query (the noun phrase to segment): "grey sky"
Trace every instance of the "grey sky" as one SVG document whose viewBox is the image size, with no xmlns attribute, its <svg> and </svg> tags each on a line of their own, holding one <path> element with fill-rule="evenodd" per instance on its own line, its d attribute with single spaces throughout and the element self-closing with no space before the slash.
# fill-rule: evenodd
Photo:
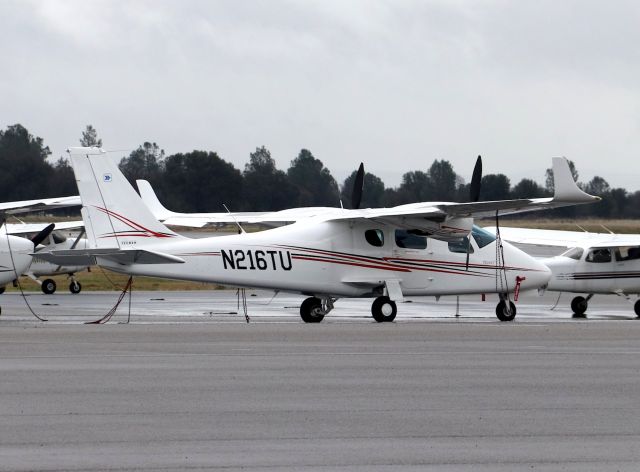
<svg viewBox="0 0 640 472">
<path fill-rule="evenodd" d="M 69 145 L 76 145 L 86 124 L 94 124 L 107 149 L 133 149 L 145 141 L 156 141 L 168 154 L 196 149 L 212 150 L 241 169 L 256 146 L 265 145 L 283 170 L 304 146 L 312 151 L 340 182 L 362 161 L 389 186 L 398 184 L 404 171 L 426 169 L 435 158 L 450 160 L 458 173 L 469 180 L 476 154 L 483 154 L 486 172 L 505 172 L 515 185 L 524 176 L 542 182 L 553 155 L 564 155 L 575 161 L 582 181 L 599 174 L 612 185 L 639 190 L 640 121 L 640 1 L 327 1 L 50 1 L 0 0 L 0 39 L 3 49 L 0 79 L 0 128 L 19 122 L 49 145 L 56 159 Z"/>
</svg>

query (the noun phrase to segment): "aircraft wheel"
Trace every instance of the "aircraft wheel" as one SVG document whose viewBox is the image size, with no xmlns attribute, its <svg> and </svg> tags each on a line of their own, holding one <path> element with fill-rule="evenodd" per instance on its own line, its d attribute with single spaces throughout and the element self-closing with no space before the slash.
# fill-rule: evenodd
<svg viewBox="0 0 640 472">
<path fill-rule="evenodd" d="M 386 296 L 381 296 L 376 298 L 372 304 L 371 309 L 372 315 L 376 322 L 391 322 L 395 319 L 397 312 L 397 307 L 395 302 L 391 300 Z"/>
<path fill-rule="evenodd" d="M 640 298 L 639 300 L 635 302 L 634 306 L 634 310 L 637 316 L 640 317 Z"/>
<path fill-rule="evenodd" d="M 509 301 L 510 313 L 507 310 L 506 300 L 501 300 L 496 307 L 496 314 L 497 318 L 501 321 L 511 321 L 515 318 L 516 314 L 516 307 L 513 302 Z"/>
<path fill-rule="evenodd" d="M 77 294 L 81 292 L 82 287 L 80 283 L 76 281 L 72 281 L 69 286 L 69 291 L 73 294 Z"/>
<path fill-rule="evenodd" d="M 51 294 L 55 293 L 57 287 L 56 282 L 52 279 L 46 279 L 42 282 L 41 289 L 44 294 Z"/>
<path fill-rule="evenodd" d="M 584 297 L 578 296 L 573 299 L 571 303 L 571 308 L 574 314 L 573 316 L 577 318 L 584 317 L 586 311 L 588 307 L 588 302 Z"/>
<path fill-rule="evenodd" d="M 0 294 L 3 294 L 5 292 L 6 288 L 6 286 L 0 286 Z"/>
<path fill-rule="evenodd" d="M 324 317 L 321 300 L 315 297 L 309 297 L 303 301 L 300 307 L 300 315 L 302 319 L 305 323 L 318 323 L 322 321 Z"/>
</svg>

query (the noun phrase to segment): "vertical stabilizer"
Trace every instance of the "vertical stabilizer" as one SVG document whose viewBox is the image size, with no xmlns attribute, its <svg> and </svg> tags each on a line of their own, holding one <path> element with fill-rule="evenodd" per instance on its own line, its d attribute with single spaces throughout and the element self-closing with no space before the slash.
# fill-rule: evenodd
<svg viewBox="0 0 640 472">
<path fill-rule="evenodd" d="M 136 181 L 141 199 L 157 220 L 163 221 L 167 218 L 175 215 L 176 214 L 163 206 L 149 182 L 145 180 L 140 179 Z"/>
<path fill-rule="evenodd" d="M 104 150 L 97 148 L 76 147 L 68 149 L 83 206 L 82 214 L 91 248 L 112 248 L 133 249 L 174 240 L 182 237 L 170 230 L 156 219 L 149 209 L 145 206 L 140 197 L 121 172 L 116 164 Z"/>
</svg>

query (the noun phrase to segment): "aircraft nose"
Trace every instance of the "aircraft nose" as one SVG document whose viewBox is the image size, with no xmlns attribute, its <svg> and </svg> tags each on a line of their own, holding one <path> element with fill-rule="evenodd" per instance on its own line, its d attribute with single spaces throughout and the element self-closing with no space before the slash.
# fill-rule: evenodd
<svg viewBox="0 0 640 472">
<path fill-rule="evenodd" d="M 15 269 L 18 274 L 21 274 L 26 271 L 30 264 L 32 259 L 30 254 L 34 249 L 33 243 L 29 240 L 21 237 L 13 236 L 7 236 L 4 243 L 2 258 L 6 260 L 4 264 L 12 269 L 15 264 Z M 9 249 L 11 250 L 11 254 L 9 254 Z M 13 274 L 13 270 L 10 273 Z"/>
<path fill-rule="evenodd" d="M 550 281 L 552 275 L 551 271 L 542 261 L 535 259 L 514 246 L 508 245 L 504 243 L 505 251 L 509 248 L 509 252 L 514 261 L 518 261 L 514 265 L 515 277 L 522 277 L 520 288 L 524 290 L 536 289 L 545 285 Z M 505 253 L 505 260 L 508 260 Z"/>
</svg>

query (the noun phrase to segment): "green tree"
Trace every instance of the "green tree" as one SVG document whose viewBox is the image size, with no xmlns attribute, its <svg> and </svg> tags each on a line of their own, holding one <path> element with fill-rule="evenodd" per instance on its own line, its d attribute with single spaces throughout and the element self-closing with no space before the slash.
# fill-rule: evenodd
<svg viewBox="0 0 640 472">
<path fill-rule="evenodd" d="M 397 204 L 402 204 L 426 201 L 431 200 L 432 193 L 431 190 L 431 179 L 427 173 L 420 171 L 409 171 L 404 174 L 400 185 L 397 190 Z"/>
<path fill-rule="evenodd" d="M 439 201 L 453 201 L 456 199 L 457 191 L 456 181 L 457 177 L 450 162 L 445 160 L 434 160 L 428 172 L 431 188 L 430 192 L 431 196 L 431 199 Z"/>
<path fill-rule="evenodd" d="M 135 179 L 144 179 L 149 181 L 153 187 L 158 189 L 162 188 L 162 169 L 165 152 L 155 143 L 146 142 L 135 150 L 131 152 L 129 156 L 122 159 L 119 164 L 121 170 L 131 184 L 136 188 Z"/>
<path fill-rule="evenodd" d="M 297 157 L 292 161 L 287 173 L 290 182 L 297 188 L 299 193 L 298 206 L 337 206 L 339 202 L 339 192 L 337 183 L 329 171 L 320 160 L 315 158 L 310 151 L 306 149 L 302 149 Z"/>
<path fill-rule="evenodd" d="M 92 125 L 87 125 L 85 131 L 82 132 L 82 137 L 80 141 L 81 146 L 86 147 L 102 147 L 102 140 L 97 137 L 97 132 Z"/>
<path fill-rule="evenodd" d="M 503 174 L 487 174 L 482 177 L 481 181 L 480 200 L 483 201 L 492 201 L 496 200 L 509 199 L 510 195 L 510 180 Z"/>
<path fill-rule="evenodd" d="M 298 198 L 298 189 L 290 183 L 285 173 L 276 168 L 275 160 L 271 157 L 269 150 L 262 146 L 252 153 L 243 173 L 244 183 L 244 195 L 247 209 L 253 211 L 279 210 L 289 208 Z"/>
<path fill-rule="evenodd" d="M 50 151 L 41 138 L 32 136 L 22 125 L 16 124 L 7 127 L 5 131 L 0 131 L 0 175 L 0 201 L 25 200 L 51 196 L 52 189 L 48 182 L 54 168 L 45 159 L 50 155 Z"/>
<path fill-rule="evenodd" d="M 514 186 L 511 192 L 511 198 L 516 199 L 525 199 L 541 197 L 545 196 L 545 190 L 538 183 L 533 180 L 524 178 L 519 183 Z"/>
<path fill-rule="evenodd" d="M 362 198 L 360 208 L 377 208 L 383 206 L 383 199 L 385 191 L 385 187 L 383 182 L 380 178 L 373 174 L 366 172 L 365 171 Z M 357 174 L 357 170 L 354 170 L 344 181 L 341 190 L 341 199 L 345 208 L 350 208 L 354 181 Z"/>
<path fill-rule="evenodd" d="M 217 212 L 224 211 L 223 204 L 226 204 L 232 212 L 242 208 L 243 203 L 242 194 L 243 180 L 240 171 L 231 164 L 220 158 L 215 152 L 197 151 L 187 153 L 179 153 L 167 157 L 164 162 L 164 200 L 167 207 L 174 211 L 187 212 Z"/>
</svg>

